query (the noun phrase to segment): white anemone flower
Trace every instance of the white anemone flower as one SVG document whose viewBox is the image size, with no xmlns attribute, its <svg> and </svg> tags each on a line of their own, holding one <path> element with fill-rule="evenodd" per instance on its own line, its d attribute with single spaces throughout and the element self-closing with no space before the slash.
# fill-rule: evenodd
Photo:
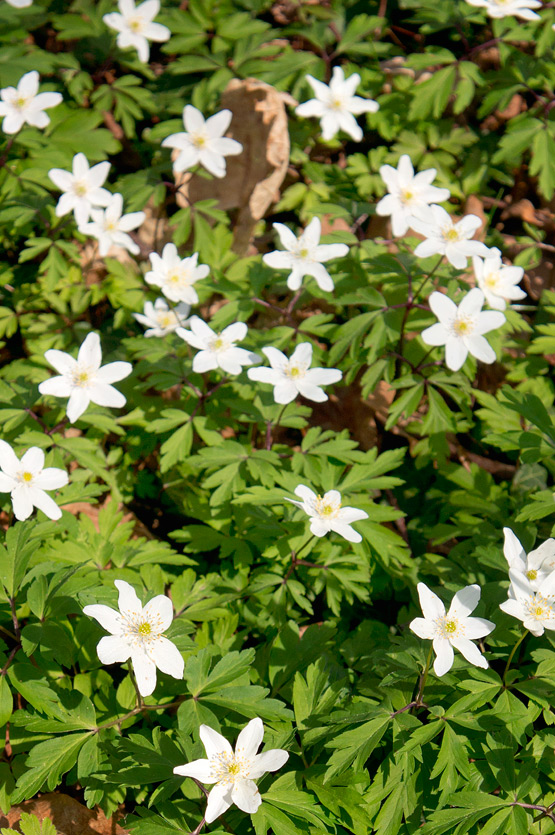
<svg viewBox="0 0 555 835">
<path fill-rule="evenodd" d="M 153 303 L 149 301 L 145 302 L 143 314 L 133 313 L 133 317 L 142 325 L 147 328 L 144 334 L 145 337 L 162 337 L 173 332 L 179 327 L 187 324 L 187 317 L 190 311 L 190 306 L 183 303 L 178 304 L 174 309 L 170 308 L 165 300 L 159 298 Z"/>
<path fill-rule="evenodd" d="M 466 0 L 469 5 L 486 9 L 488 16 L 499 19 L 509 16 L 514 16 L 526 20 L 531 20 L 540 19 L 540 16 L 532 10 L 541 8 L 542 4 L 539 0 Z"/>
<path fill-rule="evenodd" d="M 177 647 L 163 635 L 172 623 L 173 617 L 173 608 L 171 600 L 166 595 L 159 595 L 153 598 L 143 607 L 133 587 L 125 581 L 114 580 L 119 592 L 118 604 L 119 612 L 103 604 L 86 605 L 82 611 L 87 615 L 95 618 L 102 627 L 111 634 L 102 638 L 97 645 L 97 654 L 102 664 L 122 663 L 131 659 L 139 693 L 144 697 L 151 695 L 156 685 L 156 668 L 177 679 L 183 679 L 184 661 Z"/>
<path fill-rule="evenodd" d="M 44 467 L 45 456 L 43 451 L 37 447 L 30 447 L 19 461 L 11 446 L 6 442 L 0 439 L 0 492 L 10 492 L 15 517 L 21 521 L 26 519 L 33 513 L 33 507 L 37 508 L 52 520 L 58 520 L 62 514 L 61 510 L 51 497 L 44 491 L 52 491 L 65 486 L 68 482 L 68 475 L 66 471 L 58 468 Z"/>
<path fill-rule="evenodd" d="M 7 134 L 15 134 L 26 124 L 39 128 L 45 128 L 50 122 L 50 118 L 44 111 L 61 103 L 63 99 L 61 94 L 56 92 L 38 92 L 40 77 L 38 71 L 32 70 L 22 76 L 18 83 L 17 88 L 9 87 L 0 90 L 0 117 L 4 117 L 2 124 L 2 131 Z"/>
<path fill-rule="evenodd" d="M 166 42 L 171 36 L 171 32 L 166 26 L 152 22 L 160 10 L 160 0 L 147 0 L 136 7 L 134 0 L 118 0 L 119 13 L 110 13 L 103 15 L 103 20 L 107 26 L 118 32 L 116 41 L 119 48 L 136 48 L 139 60 L 144 63 L 148 62 L 150 50 L 149 41 Z"/>
<path fill-rule="evenodd" d="M 205 120 L 203 115 L 198 109 L 191 105 L 186 105 L 183 112 L 184 132 L 170 135 L 162 141 L 162 146 L 178 150 L 179 154 L 173 162 L 173 169 L 175 173 L 187 170 L 197 164 L 201 165 L 215 177 L 222 178 L 226 176 L 226 164 L 225 157 L 241 154 L 243 150 L 242 144 L 235 140 L 224 136 L 231 122 L 232 112 L 226 108 Z"/>
<path fill-rule="evenodd" d="M 123 215 L 123 198 L 121 194 L 117 193 L 112 195 L 108 206 L 104 209 L 91 209 L 91 221 L 77 227 L 82 234 L 96 238 L 99 243 L 99 254 L 102 258 L 107 255 L 112 246 L 118 246 L 124 248 L 134 255 L 140 253 L 140 248 L 127 233 L 137 228 L 142 224 L 146 216 L 143 211 L 130 213 Z"/>
<path fill-rule="evenodd" d="M 172 302 L 184 302 L 190 305 L 198 303 L 198 297 L 193 285 L 197 281 L 204 278 L 209 274 L 210 268 L 206 265 L 198 263 L 198 252 L 186 258 L 180 258 L 176 246 L 172 243 L 167 243 L 164 247 L 161 256 L 154 252 L 149 255 L 152 269 L 145 274 L 145 282 L 160 287 L 161 291 Z"/>
<path fill-rule="evenodd" d="M 236 347 L 236 342 L 241 342 L 246 338 L 248 330 L 247 325 L 241 322 L 229 325 L 220 333 L 215 332 L 201 319 L 197 316 L 192 316 L 189 322 L 190 331 L 180 327 L 176 329 L 176 334 L 193 347 L 199 349 L 193 360 L 192 368 L 195 373 L 201 373 L 219 368 L 225 372 L 232 375 L 241 374 L 242 366 L 251 365 L 261 359 L 258 355 L 248 350 Z"/>
<path fill-rule="evenodd" d="M 287 269 L 291 271 L 287 281 L 287 286 L 294 291 L 299 290 L 304 276 L 311 276 L 315 278 L 319 288 L 330 293 L 334 288 L 334 283 L 323 263 L 336 258 L 344 257 L 349 251 L 349 247 L 345 244 L 340 243 L 332 244 L 320 244 L 321 230 L 320 218 L 314 217 L 298 238 L 294 234 L 288 227 L 280 223 L 274 223 L 273 227 L 278 233 L 281 243 L 285 247 L 285 251 L 278 250 L 265 254 L 262 259 L 264 263 L 275 269 Z"/>
<path fill-rule="evenodd" d="M 507 266 L 502 263 L 500 249 L 492 248 L 485 260 L 477 256 L 473 256 L 473 266 L 478 286 L 482 291 L 489 306 L 498 310 L 505 310 L 507 302 L 526 298 L 526 292 L 517 286 L 524 276 L 524 268 L 516 266 Z"/>
<path fill-rule="evenodd" d="M 511 529 L 504 527 L 504 554 L 510 570 L 522 574 L 528 581 L 533 589 L 537 591 L 544 581 L 555 568 L 555 539 L 550 538 L 537 548 L 527 554 L 519 540 Z M 512 587 L 509 588 L 509 597 L 515 597 Z"/>
<path fill-rule="evenodd" d="M 435 654 L 434 669 L 436 675 L 442 676 L 451 669 L 454 659 L 454 649 L 458 650 L 470 664 L 484 669 L 488 667 L 488 663 L 478 648 L 472 641 L 486 636 L 494 630 L 496 624 L 483 618 L 469 617 L 478 604 L 481 592 L 480 587 L 475 584 L 465 587 L 455 594 L 448 612 L 440 598 L 423 583 L 418 583 L 417 587 L 423 618 L 415 618 L 408 627 L 420 638 L 432 640 Z"/>
<path fill-rule="evenodd" d="M 174 774 L 186 777 L 191 777 L 203 783 L 215 784 L 208 797 L 205 820 L 209 824 L 222 814 L 233 804 L 246 813 L 254 814 L 262 802 L 259 791 L 254 781 L 268 772 L 275 772 L 287 762 L 289 755 L 284 749 L 268 749 L 257 755 L 258 749 L 262 743 L 264 732 L 263 724 L 261 718 L 253 718 L 239 734 L 234 752 L 228 741 L 220 734 L 208 726 L 201 724 L 199 731 L 200 738 L 205 748 L 207 759 L 198 759 L 182 766 L 174 767 Z"/>
<path fill-rule="evenodd" d="M 381 216 L 390 216 L 393 234 L 396 238 L 405 235 L 410 227 L 414 211 L 449 199 L 450 193 L 448 189 L 436 187 L 430 184 L 435 178 L 437 170 L 433 168 L 425 170 L 415 174 L 411 159 L 408 155 L 404 153 L 400 158 L 396 169 L 389 165 L 380 166 L 379 172 L 389 191 L 376 205 L 376 213 Z"/>
<path fill-rule="evenodd" d="M 541 636 L 545 629 L 555 630 L 555 572 L 551 571 L 539 586 L 533 586 L 531 581 L 519 571 L 509 569 L 509 576 L 511 584 L 510 588 L 514 596 L 500 604 L 502 611 L 522 621 L 524 627 L 536 636 Z"/>
<path fill-rule="evenodd" d="M 283 353 L 274 347 L 262 348 L 262 352 L 270 362 L 271 368 L 261 367 L 249 369 L 247 375 L 252 380 L 271 384 L 274 388 L 273 396 L 276 403 L 286 404 L 294 400 L 299 394 L 315 402 L 323 402 L 328 400 L 328 396 L 320 386 L 338 382 L 342 377 L 342 373 L 339 369 L 310 368 L 312 357 L 312 344 L 306 341 L 297 346 L 290 359 Z"/>
<path fill-rule="evenodd" d="M 410 225 L 412 229 L 427 238 L 416 247 L 414 254 L 418 257 L 426 258 L 436 254 L 444 255 L 452 266 L 458 269 L 466 269 L 468 257 L 476 255 L 487 258 L 491 252 L 483 242 L 471 240 L 483 222 L 477 215 L 468 214 L 455 224 L 452 218 L 441 206 L 433 205 L 426 208 L 416 209 Z"/>
<path fill-rule="evenodd" d="M 6 0 L 8 4 L 15 8 L 23 8 L 28 7 L 32 4 L 33 0 Z"/>
<path fill-rule="evenodd" d="M 90 402 L 102 406 L 120 408 L 126 404 L 126 397 L 111 385 L 127 377 L 132 371 L 132 365 L 127 362 L 117 361 L 101 367 L 102 355 L 99 335 L 91 331 L 81 345 L 76 360 L 70 354 L 55 349 L 47 350 L 44 356 L 47 361 L 62 376 L 55 376 L 40 383 L 39 392 L 44 395 L 52 395 L 58 397 L 69 398 L 66 413 L 70 423 L 74 423 L 86 410 Z"/>
<path fill-rule="evenodd" d="M 327 491 L 323 496 L 317 495 L 310 489 L 303 485 L 298 485 L 294 492 L 302 501 L 300 502 L 286 498 L 290 502 L 303 510 L 310 518 L 310 530 L 313 535 L 321 537 L 332 531 L 337 533 L 348 541 L 357 543 L 362 541 L 362 536 L 350 525 L 355 522 L 369 517 L 365 511 L 347 506 L 343 507 L 341 503 L 341 494 L 336 490 Z"/>
<path fill-rule="evenodd" d="M 496 358 L 495 353 L 483 335 L 503 325 L 505 321 L 505 315 L 498 311 L 482 311 L 484 296 L 480 289 L 474 288 L 467 293 L 458 306 L 444 294 L 436 291 L 429 296 L 429 303 L 432 311 L 440 321 L 425 329 L 421 335 L 424 342 L 431 346 L 445 346 L 446 366 L 453 371 L 458 371 L 463 365 L 469 353 L 479 360 L 487 364 L 493 363 Z"/>
<path fill-rule="evenodd" d="M 342 68 L 335 66 L 329 86 L 308 74 L 306 78 L 317 97 L 297 106 L 295 110 L 296 114 L 301 117 L 319 117 L 323 140 L 327 141 L 333 138 L 339 130 L 343 130 L 355 141 L 361 141 L 364 133 L 354 117 L 363 113 L 374 113 L 379 109 L 379 105 L 376 101 L 356 96 L 355 92 L 361 80 L 359 73 L 354 73 L 345 79 Z"/>
<path fill-rule="evenodd" d="M 92 207 L 108 207 L 113 195 L 106 189 L 101 187 L 104 183 L 111 167 L 109 162 L 105 161 L 90 167 L 86 157 L 83 153 L 79 153 L 74 156 L 72 164 L 72 173 L 63 169 L 53 168 L 48 173 L 49 178 L 63 193 L 59 199 L 55 210 L 57 218 L 63 216 L 73 210 L 76 223 L 80 226 L 88 222 Z"/>
</svg>

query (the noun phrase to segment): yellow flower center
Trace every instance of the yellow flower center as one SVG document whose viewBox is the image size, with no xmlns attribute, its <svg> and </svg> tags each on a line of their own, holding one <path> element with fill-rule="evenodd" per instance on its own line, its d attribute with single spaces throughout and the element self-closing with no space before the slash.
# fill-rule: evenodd
<svg viewBox="0 0 555 835">
<path fill-rule="evenodd" d="M 537 571 L 535 570 L 530 570 L 526 572 L 526 577 L 530 580 L 536 580 L 537 578 Z"/>
<path fill-rule="evenodd" d="M 299 254 L 301 258 L 307 258 L 309 254 L 309 250 L 306 248 L 304 248 L 300 250 Z"/>
<path fill-rule="evenodd" d="M 342 101 L 338 98 L 337 97 L 331 100 L 331 107 L 334 109 L 341 109 L 343 105 Z"/>
<path fill-rule="evenodd" d="M 23 481 L 28 483 L 32 481 L 33 477 L 33 475 L 29 472 L 24 472 L 22 475 L 22 479 Z"/>
<path fill-rule="evenodd" d="M 525 608 L 532 618 L 544 620 L 552 620 L 555 616 L 555 612 L 552 607 L 552 601 L 538 593 L 530 596 L 528 600 L 525 604 Z"/>
<path fill-rule="evenodd" d="M 141 32 L 143 28 L 143 22 L 141 18 L 132 18 L 128 24 L 132 32 L 137 33 Z"/>
<path fill-rule="evenodd" d="M 455 633 L 457 629 L 457 625 L 456 621 L 447 621 L 444 626 L 444 630 L 446 633 L 451 634 Z"/>
<path fill-rule="evenodd" d="M 143 636 L 147 636 L 151 634 L 152 632 L 151 624 L 146 621 L 142 623 L 138 627 L 137 631 L 139 635 Z"/>
<path fill-rule="evenodd" d="M 84 371 L 82 371 L 77 374 L 75 381 L 76 385 L 81 386 L 83 386 L 87 384 L 89 380 L 89 376 L 88 372 Z"/>
<path fill-rule="evenodd" d="M 234 761 L 228 767 L 228 773 L 233 776 L 234 776 L 240 773 L 241 769 L 241 768 L 240 764 Z"/>
<path fill-rule="evenodd" d="M 413 192 L 407 190 L 403 190 L 401 193 L 401 198 L 402 202 L 406 202 L 406 203 L 410 202 L 413 198 L 414 196 Z"/>
<path fill-rule="evenodd" d="M 464 315 L 460 315 L 452 322 L 452 329 L 455 335 L 460 336 L 466 336 L 473 332 L 474 327 L 474 323 L 472 318 Z"/>
<path fill-rule="evenodd" d="M 221 350 L 224 346 L 224 340 L 220 337 L 219 337 L 213 341 L 212 346 L 212 350 L 216 351 Z"/>
<path fill-rule="evenodd" d="M 171 321 L 171 316 L 168 314 L 164 314 L 166 315 L 161 315 L 158 320 L 161 327 L 165 328 L 170 326 L 172 322 Z"/>
<path fill-rule="evenodd" d="M 113 232 L 111 231 L 116 231 L 117 227 L 116 223 L 113 221 L 106 221 L 105 226 L 106 231 Z"/>
<path fill-rule="evenodd" d="M 287 370 L 287 375 L 293 378 L 297 377 L 300 375 L 300 371 L 298 367 L 292 367 Z"/>
<path fill-rule="evenodd" d="M 206 146 L 207 142 L 207 137 L 202 134 L 197 134 L 192 137 L 192 142 L 196 147 L 200 149 Z"/>
<path fill-rule="evenodd" d="M 27 98 L 22 96 L 20 96 L 16 99 L 15 103 L 15 107 L 19 109 L 23 109 L 26 106 L 27 102 Z"/>
<path fill-rule="evenodd" d="M 318 495 L 315 505 L 316 512 L 319 516 L 327 518 L 333 518 L 337 516 L 341 508 L 341 501 L 336 504 L 329 501 L 325 501 L 325 499 Z"/>
<path fill-rule="evenodd" d="M 81 197 L 86 195 L 87 191 L 87 187 L 86 183 L 80 181 L 74 184 L 74 191 L 77 196 Z"/>
<path fill-rule="evenodd" d="M 484 281 L 485 286 L 493 290 L 497 285 L 499 277 L 497 272 L 488 276 Z"/>
<path fill-rule="evenodd" d="M 443 233 L 444 239 L 449 242 L 453 242 L 459 240 L 459 235 L 456 229 L 452 228 L 450 229 L 449 229 Z"/>
</svg>

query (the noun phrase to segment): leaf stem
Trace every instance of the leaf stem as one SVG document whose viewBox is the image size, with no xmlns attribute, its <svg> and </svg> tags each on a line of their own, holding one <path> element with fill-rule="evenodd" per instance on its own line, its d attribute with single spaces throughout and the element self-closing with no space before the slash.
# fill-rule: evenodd
<svg viewBox="0 0 555 835">
<path fill-rule="evenodd" d="M 129 660 L 128 663 L 129 674 L 135 689 L 136 693 L 137 700 L 137 704 L 136 708 L 137 712 L 141 711 L 144 707 L 144 701 L 142 696 L 139 690 L 135 675 L 133 669 L 131 660 Z"/>
<path fill-rule="evenodd" d="M 503 685 L 506 686 L 506 677 L 513 659 L 517 650 L 529 632 L 529 630 L 525 630 L 514 646 L 507 660 L 503 675 Z"/>
<path fill-rule="evenodd" d="M 433 653 L 433 643 L 430 647 L 424 669 L 420 677 L 418 690 L 414 706 L 419 707 L 423 705 L 422 698 L 430 667 L 432 659 Z"/>
<path fill-rule="evenodd" d="M 268 452 L 272 449 L 273 441 L 272 433 L 272 429 L 275 425 L 276 429 L 279 426 L 281 419 L 288 404 L 286 402 L 282 408 L 278 415 L 277 419 L 274 424 L 272 421 L 268 421 L 266 428 L 265 448 Z"/>
<path fill-rule="evenodd" d="M 303 560 L 299 560 L 298 557 L 300 554 L 309 544 L 315 537 L 313 533 L 297 551 L 291 551 L 291 564 L 282 582 L 285 584 L 295 569 L 299 564 L 311 567 L 319 567 L 324 568 L 324 566 L 318 566 L 312 563 L 308 563 Z"/>
</svg>

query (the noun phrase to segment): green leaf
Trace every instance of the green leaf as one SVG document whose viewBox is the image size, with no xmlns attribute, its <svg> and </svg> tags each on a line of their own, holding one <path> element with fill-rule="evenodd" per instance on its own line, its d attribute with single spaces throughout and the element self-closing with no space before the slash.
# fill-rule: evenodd
<svg viewBox="0 0 555 835">
<path fill-rule="evenodd" d="M 79 752 L 85 743 L 90 737 L 90 733 L 73 733 L 38 743 L 31 750 L 26 761 L 27 769 L 18 780 L 12 799 L 12 803 L 19 803 L 23 800 L 31 797 L 44 786 L 50 791 L 54 789 L 60 781 L 63 774 L 70 770 L 77 760 Z"/>
</svg>

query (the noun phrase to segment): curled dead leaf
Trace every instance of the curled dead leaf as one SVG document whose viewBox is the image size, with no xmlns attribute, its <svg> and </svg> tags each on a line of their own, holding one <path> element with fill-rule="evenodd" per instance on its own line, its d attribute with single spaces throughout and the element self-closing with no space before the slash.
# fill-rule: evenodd
<svg viewBox="0 0 555 835">
<path fill-rule="evenodd" d="M 129 830 L 123 828 L 117 822 L 116 815 L 108 820 L 102 810 L 98 807 L 92 810 L 83 805 L 73 798 L 63 794 L 53 792 L 12 807 L 7 815 L 0 816 L 0 828 L 16 827 L 22 812 L 34 814 L 41 820 L 50 819 L 56 828 L 59 835 L 128 835 Z"/>
<path fill-rule="evenodd" d="M 240 155 L 227 158 L 227 173 L 225 178 L 210 180 L 185 172 L 176 175 L 176 185 L 180 188 L 176 195 L 178 205 L 185 206 L 201 200 L 216 199 L 221 210 L 240 209 L 234 229 L 234 250 L 241 254 L 247 251 L 257 221 L 262 218 L 271 204 L 279 199 L 279 190 L 287 171 L 290 149 L 286 105 L 295 105 L 296 101 L 290 96 L 257 79 L 248 78 L 244 80 L 235 79 L 231 80 L 222 96 L 221 104 L 232 111 L 233 116 L 228 134 L 243 145 L 243 151 Z"/>
</svg>

